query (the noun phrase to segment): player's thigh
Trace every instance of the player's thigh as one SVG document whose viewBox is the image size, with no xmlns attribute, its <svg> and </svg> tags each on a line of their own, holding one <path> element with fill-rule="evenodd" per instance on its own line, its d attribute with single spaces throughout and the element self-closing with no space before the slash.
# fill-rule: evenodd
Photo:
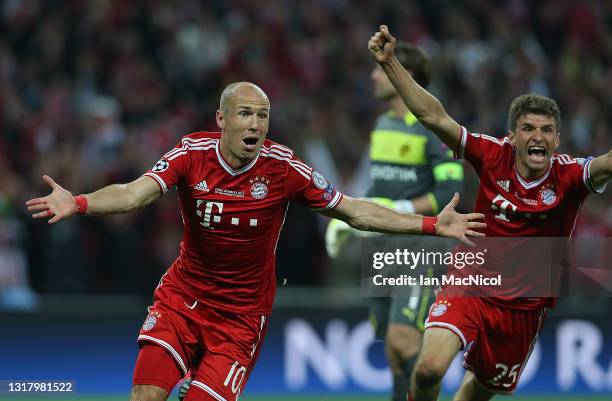
<svg viewBox="0 0 612 401">
<path fill-rule="evenodd" d="M 473 373 L 469 371 L 466 371 L 463 381 L 458 391 L 452 401 L 488 401 L 493 398 L 495 394 L 489 391 L 480 385 L 477 381 Z"/>
<path fill-rule="evenodd" d="M 172 358 L 181 371 L 181 377 L 187 374 L 191 366 L 197 362 L 202 351 L 202 347 L 199 341 L 199 334 L 201 323 L 201 308 L 197 307 L 192 309 L 189 305 L 194 304 L 194 300 L 186 295 L 177 292 L 166 286 L 160 286 L 155 292 L 155 304 L 148 308 L 149 312 L 139 332 L 138 343 L 141 348 L 147 345 L 154 345 L 165 350 Z M 149 384 L 158 385 L 154 382 L 139 381 L 133 384 Z"/>
<path fill-rule="evenodd" d="M 154 343 L 144 343 L 140 349 L 134 370 L 133 379 L 133 383 L 134 389 L 132 393 L 136 399 L 150 400 L 157 400 L 159 396 L 171 392 L 176 383 L 184 376 L 182 369 L 178 365 L 176 361 L 165 348 Z M 163 393 L 158 391 L 163 389 Z"/>
<path fill-rule="evenodd" d="M 448 330 L 434 327 L 426 330 L 424 335 L 422 348 L 413 371 L 412 382 L 415 388 L 426 389 L 439 389 L 442 379 L 457 352 L 461 349 L 462 344 L 458 337 Z"/>
<path fill-rule="evenodd" d="M 203 395 L 205 393 L 217 400 L 234 400 L 241 394 L 258 357 L 268 324 L 268 316 L 240 315 L 217 311 L 210 309 L 211 316 L 208 320 L 216 323 L 203 327 L 202 337 L 206 348 L 197 367 L 192 368 L 192 374 L 191 389 L 198 389 L 193 393 Z"/>
<path fill-rule="evenodd" d="M 131 392 L 130 397 L 130 401 L 163 401 L 167 400 L 168 395 L 168 391 L 162 388 L 152 385 L 134 385 Z"/>
<path fill-rule="evenodd" d="M 432 327 L 425 330 L 423 337 L 423 342 L 417 363 L 417 368 L 432 370 L 438 374 L 444 375 L 444 374 L 457 354 L 461 349 L 462 345 L 461 340 L 452 331 L 438 327 Z"/>
</svg>

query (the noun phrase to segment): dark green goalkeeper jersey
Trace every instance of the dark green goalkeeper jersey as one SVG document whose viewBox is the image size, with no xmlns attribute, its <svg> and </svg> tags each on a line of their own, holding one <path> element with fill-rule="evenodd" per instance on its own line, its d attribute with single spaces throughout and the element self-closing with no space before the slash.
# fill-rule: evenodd
<svg viewBox="0 0 612 401">
<path fill-rule="evenodd" d="M 449 202 L 455 192 L 461 192 L 463 184 L 463 165 L 453 158 L 453 152 L 421 124 L 413 114 L 409 113 L 399 118 L 391 111 L 380 116 L 371 135 L 370 148 L 371 165 L 370 170 L 371 184 L 366 197 L 381 197 L 396 200 L 410 200 L 426 195 L 433 206 L 433 214 L 437 214 L 444 205 Z"/>
</svg>

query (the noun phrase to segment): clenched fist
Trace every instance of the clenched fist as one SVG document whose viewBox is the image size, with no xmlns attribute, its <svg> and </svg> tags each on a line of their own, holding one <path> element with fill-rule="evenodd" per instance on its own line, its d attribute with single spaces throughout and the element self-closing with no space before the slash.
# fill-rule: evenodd
<svg viewBox="0 0 612 401">
<path fill-rule="evenodd" d="M 387 25 L 381 25 L 378 32 L 375 33 L 370 39 L 368 43 L 368 47 L 371 53 L 378 63 L 388 62 L 394 55 L 396 40 L 389 32 Z"/>
</svg>

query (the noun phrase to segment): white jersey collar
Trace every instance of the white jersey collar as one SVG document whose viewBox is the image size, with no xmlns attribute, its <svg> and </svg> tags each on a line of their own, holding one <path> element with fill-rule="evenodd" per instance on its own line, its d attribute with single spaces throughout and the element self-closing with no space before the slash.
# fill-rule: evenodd
<svg viewBox="0 0 612 401">
<path fill-rule="evenodd" d="M 513 161 L 515 174 L 520 184 L 526 189 L 531 189 L 536 187 L 540 185 L 549 177 L 552 167 L 554 161 L 552 156 L 550 160 L 549 168 L 543 176 L 533 181 L 528 181 L 523 178 L 518 171 L 516 164 L 516 160 Z"/>
<path fill-rule="evenodd" d="M 257 155 L 251 162 L 237 170 L 234 170 L 224 159 L 220 151 L 220 145 L 221 139 L 219 139 L 216 144 L 215 150 L 217 155 L 218 160 L 223 169 L 231 175 L 234 176 L 241 174 L 251 169 L 256 163 L 259 157 L 260 151 L 258 151 Z"/>
</svg>

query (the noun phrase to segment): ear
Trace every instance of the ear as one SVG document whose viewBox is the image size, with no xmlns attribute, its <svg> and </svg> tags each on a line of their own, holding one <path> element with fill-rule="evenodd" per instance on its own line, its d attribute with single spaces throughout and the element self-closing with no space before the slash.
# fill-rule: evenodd
<svg viewBox="0 0 612 401">
<path fill-rule="evenodd" d="M 513 149 L 516 149 L 516 135 L 514 131 L 510 130 L 507 135 L 509 139 Z"/>
<path fill-rule="evenodd" d="M 225 127 L 225 122 L 223 113 L 221 110 L 217 110 L 216 113 L 216 121 L 219 128 L 223 130 Z"/>
<path fill-rule="evenodd" d="M 557 150 L 560 145 L 560 133 L 558 130 L 555 140 L 555 150 Z"/>
</svg>

